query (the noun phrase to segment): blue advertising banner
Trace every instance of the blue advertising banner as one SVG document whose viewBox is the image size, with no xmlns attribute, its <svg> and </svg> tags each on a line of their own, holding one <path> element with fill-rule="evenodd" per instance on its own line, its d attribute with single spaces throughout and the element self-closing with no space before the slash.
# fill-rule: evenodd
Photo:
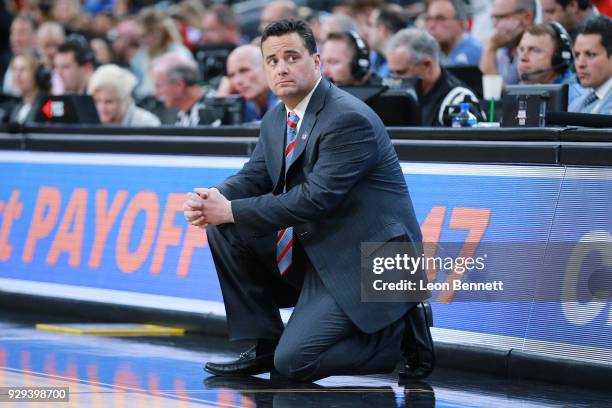
<svg viewBox="0 0 612 408">
<path fill-rule="evenodd" d="M 215 185 L 236 172 L 246 159 L 240 158 L 15 152 L 1 152 L 0 160 L 0 290 L 208 313 L 223 314 L 222 297 L 204 232 L 187 224 L 181 214 L 185 193 L 195 188 Z M 564 290 L 563 302 L 537 300 L 538 286 L 524 289 L 534 291 L 534 301 L 499 302 L 471 301 L 451 291 L 434 291 L 435 339 L 514 347 L 552 355 L 611 362 L 612 324 L 609 278 L 603 278 L 598 298 L 581 296 L 579 286 L 585 282 L 573 278 L 570 262 L 581 257 L 571 251 L 573 243 L 585 241 L 612 241 L 612 170 L 605 169 L 507 165 L 403 163 L 402 166 L 426 243 L 567 243 L 569 248 L 558 274 L 559 290 Z M 537 268 L 518 263 L 512 272 L 517 278 L 536 282 Z M 612 255 L 602 253 L 599 274 L 610 277 Z M 430 281 L 441 282 L 450 277 L 429 270 Z"/>
</svg>

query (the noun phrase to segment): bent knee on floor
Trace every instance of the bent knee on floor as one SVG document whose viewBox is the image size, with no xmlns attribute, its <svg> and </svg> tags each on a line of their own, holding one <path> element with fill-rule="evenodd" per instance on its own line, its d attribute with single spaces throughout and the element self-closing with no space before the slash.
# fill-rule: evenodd
<svg viewBox="0 0 612 408">
<path fill-rule="evenodd" d="M 285 350 L 277 348 L 274 357 L 274 365 L 276 370 L 282 375 L 294 381 L 313 381 L 317 363 L 315 359 L 307 359 L 297 350 Z"/>
</svg>

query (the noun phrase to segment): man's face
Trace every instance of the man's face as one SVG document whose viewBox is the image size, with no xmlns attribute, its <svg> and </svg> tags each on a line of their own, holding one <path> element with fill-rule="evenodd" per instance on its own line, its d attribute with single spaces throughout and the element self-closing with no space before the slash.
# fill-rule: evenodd
<svg viewBox="0 0 612 408">
<path fill-rule="evenodd" d="M 344 40 L 334 40 L 325 41 L 322 49 L 321 58 L 323 72 L 323 76 L 334 81 L 334 83 L 340 86 L 353 84 L 354 80 L 351 73 L 350 65 L 353 58 L 353 51 Z"/>
<path fill-rule="evenodd" d="M 112 44 L 113 50 L 118 54 L 122 56 L 127 52 L 130 47 L 137 43 L 140 36 L 138 25 L 132 20 L 125 20 L 118 24 L 114 30 L 111 30 L 111 35 L 115 38 Z"/>
<path fill-rule="evenodd" d="M 64 87 L 66 93 L 76 93 L 81 92 L 84 86 L 85 78 L 84 68 L 78 65 L 73 52 L 67 52 L 65 53 L 57 53 L 54 59 L 54 63 L 55 71 L 58 73 L 62 80 Z"/>
<path fill-rule="evenodd" d="M 306 48 L 303 39 L 296 33 L 284 34 L 286 35 L 268 37 L 262 45 L 262 49 L 264 60 L 264 69 L 269 88 L 289 107 L 293 108 L 311 91 L 320 77 L 320 57 L 318 53 L 310 54 Z"/>
<path fill-rule="evenodd" d="M 597 88 L 607 81 L 612 75 L 612 54 L 607 56 L 605 47 L 601 43 L 601 35 L 597 34 L 579 34 L 576 39 L 574 46 L 576 74 L 582 86 L 586 87 Z"/>
<path fill-rule="evenodd" d="M 32 26 L 29 22 L 22 19 L 17 19 L 11 24 L 10 31 L 9 39 L 10 43 L 10 47 L 13 53 L 16 54 L 28 48 L 34 48 L 36 39 L 34 30 Z"/>
<path fill-rule="evenodd" d="M 175 108 L 180 109 L 180 102 L 184 97 L 184 87 L 182 82 L 170 82 L 165 71 L 153 69 L 152 75 L 154 86 L 154 94 L 159 100 L 163 102 L 166 108 Z"/>
<path fill-rule="evenodd" d="M 552 67 L 552 55 L 554 54 L 555 44 L 552 38 L 548 35 L 535 35 L 525 32 L 523 35 L 518 47 L 518 54 L 519 62 L 517 67 L 519 74 L 522 74 L 537 70 L 548 69 Z M 548 71 L 543 73 L 531 75 L 524 82 L 529 84 L 544 83 L 550 83 L 558 74 L 553 71 Z"/>
<path fill-rule="evenodd" d="M 399 47 L 390 52 L 387 56 L 387 60 L 389 68 L 391 71 L 394 78 L 404 78 L 413 77 L 422 78 L 424 74 L 422 64 L 418 62 L 412 57 L 407 49 L 403 47 Z"/>
<path fill-rule="evenodd" d="M 556 21 L 565 27 L 567 27 L 568 18 L 566 10 L 554 0 L 541 0 L 543 15 L 545 22 Z"/>
<path fill-rule="evenodd" d="M 100 120 L 104 124 L 121 124 L 127 110 L 127 102 L 121 99 L 115 90 L 101 87 L 92 94 Z"/>
<path fill-rule="evenodd" d="M 13 76 L 13 82 L 17 89 L 19 89 L 23 93 L 27 93 L 35 89 L 36 85 L 35 84 L 34 73 L 24 57 L 20 56 L 13 59 L 11 64 L 11 68 Z"/>
<path fill-rule="evenodd" d="M 227 75 L 233 88 L 237 90 L 241 96 L 247 100 L 253 100 L 263 95 L 267 95 L 268 91 L 268 87 L 263 67 L 263 63 L 260 56 L 252 54 L 254 52 L 259 53 L 260 51 L 256 49 L 240 49 L 231 54 L 227 61 Z"/>
<path fill-rule="evenodd" d="M 224 44 L 232 43 L 233 39 L 231 30 L 227 27 L 221 24 L 214 13 L 210 12 L 204 16 L 202 23 L 203 24 L 202 39 L 203 44 L 209 45 Z"/>
<path fill-rule="evenodd" d="M 523 26 L 525 28 L 529 26 L 531 22 L 529 21 L 528 14 L 525 10 L 519 10 L 516 0 L 494 0 L 492 7 L 491 15 L 494 29 L 505 29 L 517 25 Z"/>
<path fill-rule="evenodd" d="M 464 30 L 462 21 L 458 19 L 455 9 L 450 1 L 442 0 L 438 0 L 431 2 L 425 16 L 427 30 L 443 48 L 448 45 L 454 44 L 457 40 L 463 34 Z"/>
</svg>

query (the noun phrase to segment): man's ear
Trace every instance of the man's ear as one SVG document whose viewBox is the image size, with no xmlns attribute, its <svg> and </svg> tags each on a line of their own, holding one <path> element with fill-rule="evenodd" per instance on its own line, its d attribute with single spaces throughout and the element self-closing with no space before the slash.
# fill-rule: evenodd
<svg viewBox="0 0 612 408">
<path fill-rule="evenodd" d="M 321 58 L 319 53 L 315 53 L 314 55 L 313 53 L 313 59 L 315 63 L 315 68 L 318 70 L 320 70 L 321 66 Z"/>
</svg>

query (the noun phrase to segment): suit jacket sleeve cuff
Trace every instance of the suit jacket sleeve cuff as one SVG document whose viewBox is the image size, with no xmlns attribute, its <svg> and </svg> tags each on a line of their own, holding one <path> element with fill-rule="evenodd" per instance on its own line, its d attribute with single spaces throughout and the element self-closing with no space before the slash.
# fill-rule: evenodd
<svg viewBox="0 0 612 408">
<path fill-rule="evenodd" d="M 245 198 L 243 199 L 237 199 L 231 201 L 232 214 L 234 219 L 234 224 L 236 229 L 241 237 L 246 240 L 267 236 L 267 233 L 262 233 L 261 229 L 256 227 L 251 221 L 247 214 L 251 203 L 249 198 Z"/>
</svg>

